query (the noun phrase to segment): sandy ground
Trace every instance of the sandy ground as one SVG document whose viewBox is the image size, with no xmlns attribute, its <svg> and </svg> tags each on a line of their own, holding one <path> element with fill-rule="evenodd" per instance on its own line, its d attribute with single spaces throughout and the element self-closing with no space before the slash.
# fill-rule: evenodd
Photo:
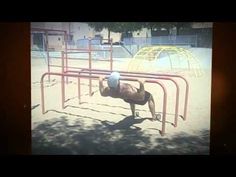
<svg viewBox="0 0 236 177">
<path fill-rule="evenodd" d="M 207 63 L 204 68 L 204 76 L 200 77 L 193 77 L 187 72 L 181 72 L 190 83 L 190 88 L 188 109 L 186 122 L 179 116 L 177 128 L 173 127 L 174 118 L 175 88 L 173 84 L 167 81 L 162 81 L 166 86 L 168 94 L 166 133 L 162 138 L 159 132 L 161 129 L 161 121 L 156 121 L 152 122 L 149 119 L 151 115 L 148 109 L 148 105 L 140 106 L 135 106 L 140 115 L 134 119 L 130 117 L 131 111 L 128 104 L 122 100 L 108 97 L 102 97 L 98 91 L 98 81 L 93 81 L 93 87 L 94 95 L 89 98 L 88 91 L 88 80 L 81 79 L 82 104 L 78 104 L 77 91 L 77 79 L 69 79 L 70 83 L 66 85 L 66 109 L 61 109 L 61 84 L 60 77 L 52 75 L 50 84 L 45 78 L 45 106 L 48 113 L 42 114 L 40 87 L 40 79 L 42 74 L 48 70 L 44 59 L 31 59 L 32 103 L 32 154 L 117 154 L 117 155 L 130 154 L 134 155 L 141 154 L 209 154 L 210 115 L 211 83 L 211 55 L 207 54 L 200 57 L 203 63 Z M 163 95 L 162 91 L 158 85 L 146 83 L 144 88 L 154 95 L 156 106 L 156 112 L 162 115 L 162 103 Z M 179 114 L 183 116 L 184 96 L 184 82 L 177 79 L 180 84 L 180 103 Z M 126 70 L 129 62 L 127 58 L 124 62 L 118 61 L 114 63 L 114 69 Z M 110 64 L 106 62 L 94 62 L 92 67 L 108 69 Z M 73 61 L 68 65 L 87 67 L 88 61 Z M 52 71 L 60 72 L 60 69 L 53 68 Z M 55 60 L 54 63 L 60 64 L 60 60 Z M 202 52 L 196 51 L 202 55 Z M 130 83 L 138 86 L 136 83 Z"/>
</svg>

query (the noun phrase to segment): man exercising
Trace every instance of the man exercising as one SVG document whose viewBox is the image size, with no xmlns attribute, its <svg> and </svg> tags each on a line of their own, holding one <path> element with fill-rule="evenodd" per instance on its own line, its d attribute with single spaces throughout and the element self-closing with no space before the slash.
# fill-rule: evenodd
<svg viewBox="0 0 236 177">
<path fill-rule="evenodd" d="M 155 113 L 155 103 L 152 95 L 148 92 L 144 90 L 144 80 L 138 80 L 140 87 L 139 89 L 127 83 L 121 83 L 119 79 L 120 79 L 120 74 L 117 72 L 112 72 L 107 81 L 108 87 L 104 87 L 103 84 L 104 77 L 100 77 L 99 80 L 99 86 L 100 94 L 105 97 L 109 96 L 113 98 L 120 98 L 124 100 L 126 102 L 130 104 L 131 109 L 133 118 L 135 118 L 135 104 L 140 105 L 144 105 L 148 102 L 149 109 L 151 113 L 152 117 L 151 121 L 153 121 L 158 118 L 157 117 Z"/>
</svg>

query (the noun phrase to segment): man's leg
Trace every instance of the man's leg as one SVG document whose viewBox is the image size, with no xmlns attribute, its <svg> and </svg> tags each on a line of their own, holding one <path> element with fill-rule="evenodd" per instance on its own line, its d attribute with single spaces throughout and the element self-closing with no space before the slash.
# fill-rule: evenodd
<svg viewBox="0 0 236 177">
<path fill-rule="evenodd" d="M 150 95 L 150 97 L 148 101 L 149 110 L 150 110 L 152 116 L 152 120 L 153 122 L 156 118 L 155 111 L 155 103 L 152 95 Z"/>
<path fill-rule="evenodd" d="M 135 118 L 135 104 L 131 103 L 130 104 L 130 105 L 132 113 L 133 118 Z"/>
</svg>

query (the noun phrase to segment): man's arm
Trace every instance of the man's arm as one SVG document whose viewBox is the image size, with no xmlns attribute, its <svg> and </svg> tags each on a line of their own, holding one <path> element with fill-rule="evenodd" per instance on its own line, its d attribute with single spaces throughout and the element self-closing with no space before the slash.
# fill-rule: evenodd
<svg viewBox="0 0 236 177">
<path fill-rule="evenodd" d="M 105 88 L 103 85 L 103 83 L 104 77 L 99 77 L 99 90 L 101 95 L 104 96 L 109 96 L 109 92 L 110 92 L 108 87 Z"/>
<path fill-rule="evenodd" d="M 144 87 L 144 82 L 146 82 L 142 79 L 139 79 L 138 81 L 140 85 L 139 93 L 141 93 L 145 92 Z"/>
</svg>

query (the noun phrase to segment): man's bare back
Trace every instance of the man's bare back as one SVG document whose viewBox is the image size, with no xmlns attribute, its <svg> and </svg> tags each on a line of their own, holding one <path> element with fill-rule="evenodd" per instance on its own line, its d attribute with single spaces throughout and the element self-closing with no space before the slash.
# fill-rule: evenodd
<svg viewBox="0 0 236 177">
<path fill-rule="evenodd" d="M 139 89 L 127 83 L 121 83 L 119 80 L 119 73 L 114 73 L 113 72 L 110 77 L 111 79 L 110 81 L 108 77 L 108 87 L 104 87 L 103 84 L 104 77 L 100 77 L 99 80 L 99 86 L 100 94 L 105 97 L 109 96 L 113 98 L 119 98 L 130 104 L 131 109 L 133 117 L 135 117 L 135 104 L 141 105 L 145 105 L 148 101 L 148 104 L 150 111 L 152 115 L 152 121 L 156 119 L 155 110 L 155 103 L 153 98 L 151 94 L 148 92 L 144 90 L 144 80 L 142 79 L 138 80 L 140 87 Z"/>
</svg>

